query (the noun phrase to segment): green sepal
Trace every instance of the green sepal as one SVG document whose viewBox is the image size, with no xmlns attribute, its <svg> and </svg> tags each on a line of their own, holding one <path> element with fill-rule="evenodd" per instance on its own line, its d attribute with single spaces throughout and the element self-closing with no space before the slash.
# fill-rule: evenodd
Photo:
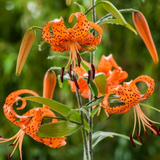
<svg viewBox="0 0 160 160">
<path fill-rule="evenodd" d="M 69 122 L 70 121 L 59 121 L 55 123 L 50 123 L 42 125 L 41 125 L 37 134 L 40 137 L 56 137 L 67 136 L 72 134 L 78 130 L 81 126 L 77 124 Z"/>
</svg>

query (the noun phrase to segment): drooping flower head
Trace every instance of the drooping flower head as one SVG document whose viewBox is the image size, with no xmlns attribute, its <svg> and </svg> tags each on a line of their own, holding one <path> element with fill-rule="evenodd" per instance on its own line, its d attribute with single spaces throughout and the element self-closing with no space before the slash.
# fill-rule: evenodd
<svg viewBox="0 0 160 160">
<path fill-rule="evenodd" d="M 75 59 L 76 57 L 79 59 L 77 56 L 78 53 L 79 55 L 79 51 L 87 51 L 95 48 L 95 44 L 96 45 L 100 44 L 102 35 L 102 30 L 100 26 L 92 22 L 89 22 L 86 17 L 85 15 L 80 12 L 70 14 L 69 23 L 71 23 L 74 16 L 76 16 L 77 20 L 77 23 L 71 28 L 67 29 L 64 24 L 63 18 L 62 17 L 59 19 L 55 19 L 52 21 L 50 21 L 44 26 L 42 34 L 42 38 L 51 45 L 51 49 L 54 51 L 61 52 L 65 52 L 70 50 L 70 56 L 67 66 L 66 64 L 66 69 L 70 63 L 74 65 L 74 69 L 75 67 Z M 90 31 L 90 27 L 91 27 L 98 31 L 99 35 L 100 36 L 94 37 Z M 50 27 L 52 24 L 52 32 L 51 34 Z"/>
<path fill-rule="evenodd" d="M 59 120 L 55 119 L 54 120 L 55 115 L 50 109 L 50 108 L 44 105 L 43 107 L 39 107 L 31 109 L 27 112 L 22 115 L 23 116 L 19 115 L 14 111 L 13 106 L 18 100 L 22 100 L 22 104 L 21 107 L 16 108 L 19 110 L 24 109 L 26 105 L 26 101 L 19 96 L 22 94 L 27 93 L 31 94 L 35 96 L 40 96 L 35 92 L 30 90 L 24 89 L 16 91 L 15 91 L 10 94 L 6 99 L 3 109 L 6 117 L 9 120 L 14 124 L 20 127 L 21 128 L 16 135 L 8 139 L 2 138 L 0 136 L 0 143 L 4 143 L 15 139 L 15 141 L 10 145 L 15 145 L 15 147 L 11 154 L 8 154 L 9 158 L 12 156 L 16 149 L 19 144 L 20 158 L 22 160 L 22 144 L 24 135 L 27 134 L 35 140 L 53 148 L 57 148 L 62 146 L 66 144 L 65 139 L 67 138 L 63 137 L 52 137 L 44 138 L 37 136 L 37 133 L 41 124 L 43 118 L 45 117 L 49 117 L 53 118 L 52 123 L 55 123 Z M 52 98 L 53 93 L 56 82 L 55 73 L 51 71 L 47 71 L 44 78 L 43 89 L 43 96 L 46 98 Z"/>
<path fill-rule="evenodd" d="M 142 142 L 142 140 L 140 136 L 141 130 L 141 124 L 142 124 L 144 131 L 144 132 L 149 142 L 149 138 L 147 132 L 146 127 L 150 129 L 151 131 L 157 135 L 159 135 L 159 131 L 158 130 L 153 124 L 160 124 L 160 123 L 150 120 L 142 111 L 139 105 L 140 102 L 146 99 L 153 93 L 155 85 L 154 81 L 151 77 L 144 75 L 142 75 L 131 81 L 127 83 L 123 83 L 123 85 L 119 85 L 115 88 L 109 91 L 109 92 L 104 98 L 102 105 L 106 112 L 110 113 L 108 114 L 114 114 L 112 113 L 119 114 L 125 113 L 127 112 L 132 108 L 133 108 L 134 114 L 134 124 L 133 131 L 130 137 L 132 143 L 135 147 L 135 145 L 132 138 L 135 132 L 136 126 L 136 119 L 138 119 L 139 129 L 138 133 L 137 131 L 136 134 L 136 135 L 141 142 Z M 109 101 L 109 97 L 111 93 L 117 94 L 115 95 L 119 96 L 119 101 L 124 103 L 126 104 L 122 105 L 114 107 L 110 107 Z M 142 82 L 140 81 L 145 82 L 148 88 L 147 92 L 145 94 L 141 94 L 139 90 L 136 85 L 137 82 Z"/>
</svg>

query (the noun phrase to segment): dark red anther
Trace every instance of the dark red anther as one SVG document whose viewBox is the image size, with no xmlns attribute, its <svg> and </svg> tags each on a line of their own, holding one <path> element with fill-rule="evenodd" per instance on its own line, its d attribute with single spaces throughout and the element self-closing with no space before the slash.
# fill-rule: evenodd
<svg viewBox="0 0 160 160">
<path fill-rule="evenodd" d="M 95 77 L 95 67 L 92 63 L 91 67 L 92 69 L 92 79 L 96 78 Z"/>
<path fill-rule="evenodd" d="M 79 88 L 79 86 L 77 80 L 75 76 L 73 76 L 73 80 L 75 84 L 75 85 L 77 88 L 78 90 Z"/>
<path fill-rule="evenodd" d="M 130 140 L 133 146 L 133 147 L 137 147 L 136 146 L 133 140 L 132 133 L 130 136 Z"/>
<path fill-rule="evenodd" d="M 72 63 L 69 67 L 69 71 L 68 72 L 71 78 L 72 78 L 72 72 L 71 74 L 72 70 Z"/>
<path fill-rule="evenodd" d="M 0 135 L 0 139 L 2 136 L 3 135 Z"/>
<path fill-rule="evenodd" d="M 8 160 L 11 160 L 10 153 L 8 155 Z"/>
<path fill-rule="evenodd" d="M 62 84 L 63 82 L 63 77 L 65 68 L 63 67 L 61 70 L 61 75 L 60 76 Z"/>
<path fill-rule="evenodd" d="M 91 71 L 89 69 L 88 74 L 88 78 L 87 82 L 89 85 L 91 78 Z"/>
<path fill-rule="evenodd" d="M 111 115 L 111 113 L 107 118 L 107 120 L 110 119 Z"/>
<path fill-rule="evenodd" d="M 8 145 L 10 146 L 14 146 L 16 144 L 13 143 L 11 144 Z"/>
<path fill-rule="evenodd" d="M 159 133 L 160 131 L 160 125 L 159 127 Z"/>
<path fill-rule="evenodd" d="M 136 132 L 136 135 L 138 139 L 142 144 L 143 142 L 138 132 Z"/>
<path fill-rule="evenodd" d="M 147 131 L 144 131 L 145 134 L 148 141 L 149 143 L 150 141 Z"/>
<path fill-rule="evenodd" d="M 159 132 L 158 128 L 156 126 L 152 125 L 151 127 L 156 131 L 156 135 L 160 135 Z"/>
<path fill-rule="evenodd" d="M 81 57 L 78 52 L 77 55 L 78 65 L 80 68 L 81 59 Z"/>
</svg>

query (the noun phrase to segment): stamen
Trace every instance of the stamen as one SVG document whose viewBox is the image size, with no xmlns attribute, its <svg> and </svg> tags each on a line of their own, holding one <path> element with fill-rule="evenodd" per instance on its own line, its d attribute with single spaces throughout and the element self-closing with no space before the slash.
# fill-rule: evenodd
<svg viewBox="0 0 160 160">
<path fill-rule="evenodd" d="M 79 88 L 79 86 L 77 80 L 75 76 L 73 76 L 73 80 L 77 88 L 78 90 Z"/>
<path fill-rule="evenodd" d="M 10 144 L 8 145 L 10 146 L 14 146 L 16 144 L 14 143 Z"/>
<path fill-rule="evenodd" d="M 130 136 L 130 140 L 133 146 L 133 147 L 137 147 L 136 146 L 133 140 L 132 133 Z"/>
<path fill-rule="evenodd" d="M 11 157 L 10 156 L 10 152 L 8 155 L 8 160 L 12 160 L 10 159 Z"/>
<path fill-rule="evenodd" d="M 68 72 L 70 76 L 71 79 L 72 77 L 72 73 L 71 75 L 72 67 L 72 63 L 69 67 L 69 71 Z"/>
<path fill-rule="evenodd" d="M 60 79 L 61 77 L 61 81 L 63 84 L 63 77 L 65 68 L 63 67 L 61 70 L 61 74 Z"/>
<path fill-rule="evenodd" d="M 136 135 L 138 139 L 142 144 L 143 142 L 138 132 L 136 132 Z"/>
<path fill-rule="evenodd" d="M 0 135 L 0 139 L 2 136 L 3 135 Z"/>
<path fill-rule="evenodd" d="M 79 54 L 78 52 L 77 55 L 78 65 L 80 68 L 81 58 Z"/>
<path fill-rule="evenodd" d="M 92 79 L 96 78 L 95 77 L 95 67 L 92 63 L 91 67 L 92 69 Z"/>
<path fill-rule="evenodd" d="M 157 127 L 153 125 L 150 126 L 156 131 L 156 135 L 159 135 L 159 131 Z"/>
<path fill-rule="evenodd" d="M 91 71 L 89 69 L 88 74 L 88 78 L 87 82 L 89 85 L 91 78 Z"/>
<path fill-rule="evenodd" d="M 144 132 L 148 141 L 149 143 L 150 141 L 147 131 L 145 130 Z"/>
</svg>

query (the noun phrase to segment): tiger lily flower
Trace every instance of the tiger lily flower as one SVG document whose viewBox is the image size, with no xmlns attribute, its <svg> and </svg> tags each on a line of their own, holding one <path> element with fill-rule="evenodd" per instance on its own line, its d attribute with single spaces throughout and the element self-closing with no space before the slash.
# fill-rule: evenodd
<svg viewBox="0 0 160 160">
<path fill-rule="evenodd" d="M 122 68 L 118 66 L 113 57 L 111 53 L 110 55 L 106 57 L 103 55 L 100 60 L 98 68 L 96 72 L 96 73 L 100 73 L 101 72 L 105 74 L 106 78 L 106 82 L 107 86 L 106 88 L 106 92 L 107 94 L 109 90 L 115 87 L 124 80 L 128 77 L 128 76 L 127 72 L 123 71 L 122 72 Z M 80 89 L 79 90 L 84 98 L 89 98 L 89 94 L 90 90 L 86 81 L 83 79 L 86 72 L 82 67 L 76 67 L 75 70 L 79 77 L 78 81 L 78 85 Z M 73 92 L 76 92 L 76 87 L 74 82 L 69 80 L 68 83 L 70 84 L 72 93 Z M 87 63 L 86 62 L 87 66 L 91 66 L 89 65 L 91 64 Z M 112 71 L 113 66 L 115 69 Z"/>
<path fill-rule="evenodd" d="M 131 81 L 127 83 L 123 83 L 123 85 L 119 85 L 115 88 L 110 90 L 108 94 L 104 97 L 102 104 L 102 106 L 105 110 L 107 112 L 110 114 L 114 114 L 112 113 L 118 114 L 122 114 L 127 112 L 132 108 L 133 108 L 134 114 L 134 125 L 132 134 L 130 135 L 130 139 L 134 147 L 135 147 L 135 145 L 133 141 L 133 137 L 135 133 L 137 119 L 138 119 L 139 129 L 138 133 L 137 131 L 136 134 L 137 138 L 142 142 L 142 140 L 140 136 L 141 130 L 141 124 L 142 122 L 143 129 L 148 141 L 149 141 L 148 132 L 147 134 L 146 127 L 150 129 L 154 134 L 159 135 L 159 132 L 157 128 L 152 124 L 160 124 L 160 123 L 156 122 L 151 120 L 144 114 L 139 105 L 140 102 L 148 98 L 153 93 L 155 85 L 154 80 L 150 77 L 146 75 L 142 75 Z M 118 101 L 126 103 L 123 105 L 122 105 L 114 107 L 110 107 L 109 101 L 108 100 L 109 96 L 112 92 L 113 93 L 119 97 Z M 141 94 L 138 89 L 136 85 L 137 82 L 142 82 L 140 81 L 145 82 L 148 88 L 147 92 L 145 94 Z"/>
<path fill-rule="evenodd" d="M 55 123 L 59 120 L 55 119 L 54 120 L 55 115 L 50 109 L 49 107 L 45 106 L 31 109 L 27 112 L 22 115 L 22 116 L 17 114 L 13 109 L 13 104 L 19 100 L 23 101 L 21 107 L 16 108 L 19 110 L 24 109 L 26 105 L 26 101 L 19 96 L 22 94 L 27 93 L 31 94 L 35 96 L 40 96 L 35 92 L 30 90 L 24 89 L 16 91 L 15 91 L 10 94 L 6 99 L 3 109 L 6 117 L 9 120 L 14 124 L 20 127 L 21 128 L 16 135 L 8 139 L 3 138 L 2 139 L 0 135 L 0 143 L 4 143 L 15 139 L 15 141 L 10 145 L 15 145 L 15 147 L 11 154 L 8 155 L 9 159 L 12 156 L 16 149 L 19 144 L 20 158 L 22 160 L 22 144 L 24 135 L 27 134 L 35 140 L 39 142 L 43 143 L 48 146 L 53 148 L 57 148 L 65 145 L 66 144 L 65 139 L 67 138 L 63 137 L 56 137 L 42 138 L 38 136 L 37 137 L 37 133 L 41 124 L 42 119 L 45 117 L 49 117 L 53 118 L 52 123 Z M 53 94 L 56 82 L 56 76 L 54 72 L 52 71 L 47 71 L 44 78 L 43 85 L 43 97 L 51 99 Z"/>
<path fill-rule="evenodd" d="M 52 21 L 50 21 L 43 27 L 42 38 L 51 45 L 51 49 L 54 51 L 61 52 L 65 52 L 70 50 L 70 55 L 69 60 L 65 68 L 66 68 L 70 65 L 68 64 L 73 64 L 73 65 L 75 69 L 75 58 L 79 59 L 79 51 L 87 51 L 95 48 L 96 45 L 100 44 L 102 35 L 102 30 L 100 26 L 92 22 L 89 22 L 86 17 L 85 15 L 80 12 L 78 12 L 70 15 L 69 19 L 69 23 L 71 23 L 74 16 L 76 16 L 77 20 L 77 24 L 74 25 L 73 28 L 71 28 L 67 29 L 64 24 L 63 18 L 62 17 L 59 19 L 55 19 Z M 98 31 L 99 35 L 100 36 L 94 37 L 90 31 L 89 32 L 90 27 L 91 27 Z M 52 24 L 52 32 L 51 34 L 50 27 Z M 53 36 L 52 34 L 53 32 Z"/>
</svg>

